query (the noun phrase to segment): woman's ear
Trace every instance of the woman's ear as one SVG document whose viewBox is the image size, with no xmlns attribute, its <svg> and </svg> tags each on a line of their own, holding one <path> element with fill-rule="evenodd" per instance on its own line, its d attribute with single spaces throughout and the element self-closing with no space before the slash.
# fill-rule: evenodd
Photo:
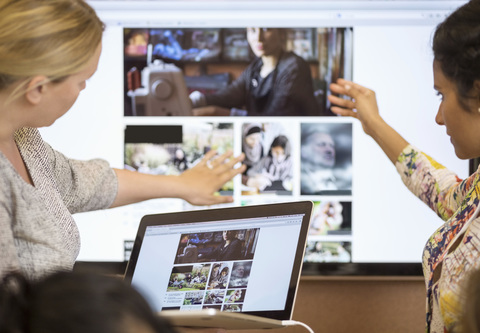
<svg viewBox="0 0 480 333">
<path fill-rule="evenodd" d="M 475 80 L 473 84 L 474 90 L 477 96 L 477 103 L 478 111 L 480 114 L 480 80 Z"/>
<path fill-rule="evenodd" d="M 26 100 L 31 104 L 36 105 L 40 103 L 47 90 L 48 77 L 40 75 L 34 77 L 27 83 L 25 95 Z"/>
<path fill-rule="evenodd" d="M 476 93 L 479 94 L 480 97 L 480 80 L 474 80 L 473 84 L 473 88 L 474 88 Z"/>
</svg>

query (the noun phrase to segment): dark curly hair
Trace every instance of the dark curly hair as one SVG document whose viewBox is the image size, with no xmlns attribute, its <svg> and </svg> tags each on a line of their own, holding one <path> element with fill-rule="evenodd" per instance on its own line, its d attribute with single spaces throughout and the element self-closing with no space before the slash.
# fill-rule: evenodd
<svg viewBox="0 0 480 333">
<path fill-rule="evenodd" d="M 477 98 L 479 96 L 472 96 L 471 92 L 474 85 L 474 81 L 480 79 L 480 0 L 471 0 L 456 10 L 441 23 L 438 25 L 433 38 L 433 51 L 435 60 L 439 62 L 442 71 L 444 75 L 455 83 L 458 92 L 460 105 L 467 110 L 466 99 Z"/>
</svg>

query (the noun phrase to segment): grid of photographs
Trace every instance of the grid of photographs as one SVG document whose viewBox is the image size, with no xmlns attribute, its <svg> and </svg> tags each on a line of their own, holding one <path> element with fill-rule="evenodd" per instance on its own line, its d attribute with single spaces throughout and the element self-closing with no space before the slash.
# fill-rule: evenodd
<svg viewBox="0 0 480 333">
<path fill-rule="evenodd" d="M 227 230 L 216 232 L 183 234 L 180 239 L 175 260 L 166 291 L 163 310 L 179 309 L 184 310 L 195 310 L 209 308 L 232 312 L 241 312 L 248 286 L 250 272 L 255 253 L 255 248 L 259 234 L 259 229 L 244 229 L 240 230 Z"/>
<path fill-rule="evenodd" d="M 150 28 L 124 28 L 124 70 L 125 168 L 152 174 L 177 175 L 195 166 L 208 151 L 214 149 L 220 154 L 228 150 L 244 153 L 247 170 L 237 179 L 228 183 L 218 191 L 219 195 L 233 195 L 235 205 L 245 205 L 308 199 L 315 202 L 315 212 L 304 261 L 317 262 L 351 262 L 352 236 L 353 126 L 350 119 L 337 117 L 329 110 L 330 106 L 326 98 L 329 92 L 329 84 L 339 77 L 349 78 L 352 74 L 353 28 L 303 28 L 294 27 L 281 29 L 284 37 L 284 49 L 302 58 L 310 70 L 317 116 L 302 116 L 238 117 L 233 116 L 211 117 L 198 117 L 191 115 L 190 93 L 214 94 L 229 86 L 255 58 L 246 36 L 246 28 Z M 183 265 L 189 249 L 180 244 L 178 249 L 187 252 L 180 254 L 168 291 L 176 301 L 180 291 L 185 303 L 171 302 L 176 306 L 203 306 L 241 308 L 240 301 L 229 303 L 225 300 L 235 297 L 242 299 L 246 290 L 228 285 L 223 288 L 210 289 L 210 281 L 216 261 L 192 265 Z M 236 261 L 221 264 L 230 280 Z"/>
</svg>

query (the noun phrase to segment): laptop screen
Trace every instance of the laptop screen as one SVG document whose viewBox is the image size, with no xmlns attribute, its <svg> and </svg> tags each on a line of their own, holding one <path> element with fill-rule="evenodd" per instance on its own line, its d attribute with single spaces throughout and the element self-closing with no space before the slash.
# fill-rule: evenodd
<svg viewBox="0 0 480 333">
<path fill-rule="evenodd" d="M 155 311 L 168 310 L 197 310 L 211 308 L 222 311 L 241 312 L 260 314 L 268 313 L 269 317 L 279 319 L 289 319 L 293 308 L 294 296 L 301 268 L 307 230 L 310 218 L 311 203 L 298 203 L 306 211 L 285 213 L 285 208 L 295 203 L 240 207 L 165 214 L 151 215 L 143 217 L 126 274 L 126 279 L 146 297 Z"/>
</svg>

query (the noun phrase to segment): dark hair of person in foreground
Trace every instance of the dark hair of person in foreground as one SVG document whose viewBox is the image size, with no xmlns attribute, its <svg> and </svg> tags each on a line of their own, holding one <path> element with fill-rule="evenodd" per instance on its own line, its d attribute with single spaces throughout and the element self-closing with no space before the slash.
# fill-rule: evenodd
<svg viewBox="0 0 480 333">
<path fill-rule="evenodd" d="M 0 289 L 0 333 L 107 333 L 111 332 L 120 333 L 175 333 L 174 329 L 167 323 L 154 314 L 146 300 L 132 287 L 119 278 L 96 274 L 81 272 L 59 272 L 38 280 L 30 281 L 18 273 L 9 274 L 4 277 Z"/>
</svg>

